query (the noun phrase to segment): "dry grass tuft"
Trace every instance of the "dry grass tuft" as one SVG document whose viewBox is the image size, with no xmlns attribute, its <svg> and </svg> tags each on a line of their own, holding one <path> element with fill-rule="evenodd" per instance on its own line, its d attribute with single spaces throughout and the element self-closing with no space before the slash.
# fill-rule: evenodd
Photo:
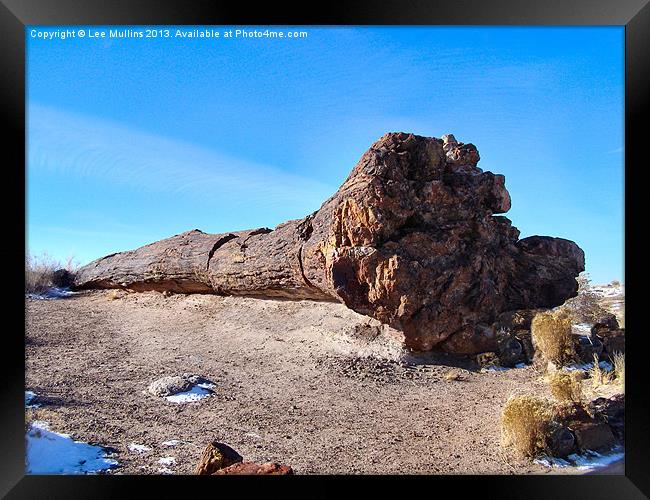
<svg viewBox="0 0 650 500">
<path fill-rule="evenodd" d="M 553 418 L 552 405 L 545 399 L 530 395 L 510 396 L 504 407 L 501 416 L 501 446 L 514 449 L 517 453 L 525 457 L 533 457 L 544 451 L 546 447 L 545 438 L 549 424 Z"/>
<path fill-rule="evenodd" d="M 577 372 L 566 372 L 559 369 L 548 376 L 548 381 L 551 393 L 555 399 L 561 402 L 581 402 L 583 398 L 583 393 L 582 382 Z"/>
<path fill-rule="evenodd" d="M 561 310 L 550 311 L 539 313 L 532 319 L 531 329 L 532 339 L 536 352 L 539 352 L 546 361 L 550 361 L 559 366 L 563 366 L 575 359 L 575 352 L 571 328 L 572 320 L 570 315 L 565 310 Z"/>
<path fill-rule="evenodd" d="M 43 253 L 37 256 L 33 255 L 28 256 L 25 263 L 25 293 L 42 294 L 54 287 L 59 285 L 57 282 L 57 275 L 56 271 L 64 269 L 73 275 L 78 265 L 71 256 L 69 257 L 64 264 L 52 258 L 47 253 Z"/>
<path fill-rule="evenodd" d="M 608 372 L 600 368 L 599 364 L 599 360 L 598 356 L 594 354 L 594 360 L 592 365 L 588 372 L 590 377 L 593 388 L 596 389 L 603 385 L 609 384 L 613 381 L 614 375 L 612 372 Z"/>
<path fill-rule="evenodd" d="M 612 358 L 616 383 L 620 385 L 623 391 L 625 386 L 625 355 L 619 352 L 615 352 Z"/>
<path fill-rule="evenodd" d="M 112 289 L 107 295 L 107 299 L 110 301 L 116 300 L 121 298 L 122 294 L 119 290 L 115 289 Z"/>
</svg>

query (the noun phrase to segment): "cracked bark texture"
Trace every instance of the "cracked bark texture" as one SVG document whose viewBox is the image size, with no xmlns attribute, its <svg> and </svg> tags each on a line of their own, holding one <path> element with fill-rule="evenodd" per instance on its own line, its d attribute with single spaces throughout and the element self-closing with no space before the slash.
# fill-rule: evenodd
<svg viewBox="0 0 650 500">
<path fill-rule="evenodd" d="M 489 327 L 500 313 L 511 310 L 554 307 L 577 294 L 576 276 L 584 269 L 584 253 L 573 241 L 537 235 L 519 240 L 519 232 L 506 217 L 496 215 L 510 210 L 510 198 L 502 176 L 478 169 L 479 154 L 474 145 L 457 142 L 451 134 L 440 139 L 404 133 L 388 133 L 371 146 L 336 193 L 315 212 L 303 219 L 285 222 L 272 230 L 266 228 L 215 235 L 193 230 L 134 250 L 110 255 L 86 265 L 76 274 L 75 288 L 122 288 L 190 293 L 208 293 L 341 301 L 355 311 L 375 318 L 402 331 L 407 345 L 416 350 L 442 349 L 464 355 L 496 349 L 495 331 Z"/>
</svg>

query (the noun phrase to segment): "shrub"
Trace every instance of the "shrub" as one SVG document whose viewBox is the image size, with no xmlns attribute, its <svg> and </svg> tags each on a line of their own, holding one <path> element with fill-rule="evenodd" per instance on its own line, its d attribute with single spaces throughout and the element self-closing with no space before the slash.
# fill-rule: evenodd
<svg viewBox="0 0 650 500">
<path fill-rule="evenodd" d="M 612 359 L 614 367 L 614 373 L 616 378 L 616 382 L 621 385 L 624 392 L 625 380 L 625 355 L 619 352 L 614 352 Z"/>
<path fill-rule="evenodd" d="M 572 334 L 571 333 L 571 318 L 565 310 L 559 309 L 554 311 L 548 311 L 536 314 L 531 323 L 531 329 L 532 341 L 536 351 L 547 361 L 550 361 L 559 366 L 562 366 L 576 358 Z"/>
<path fill-rule="evenodd" d="M 592 386 L 597 389 L 599 386 L 611 383 L 613 379 L 613 373 L 604 370 L 600 368 L 598 355 L 594 354 L 593 359 L 594 359 L 593 364 L 589 370 L 589 375 L 592 382 Z"/>
<path fill-rule="evenodd" d="M 42 294 L 54 287 L 64 287 L 70 285 L 77 265 L 72 258 L 68 258 L 65 265 L 54 259 L 46 253 L 37 256 L 31 255 L 26 258 L 25 269 L 25 293 Z"/>
<path fill-rule="evenodd" d="M 561 402 L 580 402 L 582 399 L 582 382 L 576 372 L 567 372 L 560 370 L 558 370 L 549 375 L 548 380 L 551 393 L 555 399 Z"/>
<path fill-rule="evenodd" d="M 577 277 L 578 287 L 578 295 L 568 300 L 560 308 L 566 310 L 571 317 L 574 323 L 594 323 L 608 313 L 601 305 L 601 297 L 591 290 L 591 281 L 588 274 L 583 272 Z"/>
<path fill-rule="evenodd" d="M 550 401 L 531 395 L 510 396 L 504 407 L 501 416 L 501 440 L 502 446 L 512 448 L 519 454 L 526 457 L 534 457 L 546 449 L 546 436 L 553 416 Z"/>
</svg>

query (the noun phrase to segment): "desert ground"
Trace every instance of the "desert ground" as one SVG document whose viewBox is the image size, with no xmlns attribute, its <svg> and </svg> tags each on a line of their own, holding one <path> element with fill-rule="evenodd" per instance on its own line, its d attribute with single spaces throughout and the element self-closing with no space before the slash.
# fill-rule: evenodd
<svg viewBox="0 0 650 500">
<path fill-rule="evenodd" d="M 26 389 L 36 395 L 26 411 L 27 421 L 46 421 L 52 431 L 69 434 L 73 439 L 106 447 L 117 464 L 108 474 L 192 474 L 206 445 L 214 439 L 230 445 L 248 461 L 289 464 L 296 474 L 515 474 L 580 473 L 566 468 L 561 470 L 505 455 L 500 446 L 499 416 L 506 399 L 513 393 L 548 394 L 549 388 L 531 366 L 500 371 L 483 371 L 471 360 L 440 354 L 414 355 L 402 349 L 392 330 L 337 303 L 262 299 L 198 294 L 167 296 L 157 292 L 89 291 L 54 300 L 26 299 Z M 214 383 L 213 394 L 195 402 L 175 403 L 146 392 L 149 384 L 160 377 L 187 373 L 199 375 Z"/>
</svg>

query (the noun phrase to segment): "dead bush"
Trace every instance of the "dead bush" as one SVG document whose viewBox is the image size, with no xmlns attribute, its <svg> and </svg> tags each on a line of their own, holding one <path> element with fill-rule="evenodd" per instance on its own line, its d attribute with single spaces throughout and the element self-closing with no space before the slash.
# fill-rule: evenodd
<svg viewBox="0 0 650 500">
<path fill-rule="evenodd" d="M 578 287 L 578 295 L 566 301 L 560 308 L 564 310 L 570 315 L 574 323 L 594 323 L 607 314 L 607 310 L 601 306 L 601 297 L 592 291 L 591 281 L 588 274 L 583 272 L 577 277 Z"/>
<path fill-rule="evenodd" d="M 545 399 L 530 395 L 510 396 L 503 408 L 501 418 L 501 443 L 503 447 L 510 448 L 520 455 L 527 457 L 533 457 L 544 451 L 546 447 L 546 437 L 550 423 L 553 417 L 552 405 Z"/>
<path fill-rule="evenodd" d="M 572 321 L 570 315 L 562 309 L 552 311 L 548 311 L 536 314 L 532 321 L 531 328 L 532 341 L 536 351 L 540 354 L 545 361 L 550 361 L 559 366 L 563 366 L 575 359 L 575 351 L 571 329 Z"/>
<path fill-rule="evenodd" d="M 613 355 L 612 359 L 614 367 L 614 370 L 616 381 L 621 387 L 624 392 L 625 382 L 625 355 L 616 351 Z"/>
<path fill-rule="evenodd" d="M 614 377 L 614 373 L 603 370 L 600 366 L 598 356 L 594 354 L 593 359 L 593 363 L 591 367 L 588 372 L 592 383 L 593 388 L 596 389 L 601 386 L 609 384 L 613 381 Z"/>
<path fill-rule="evenodd" d="M 558 370 L 548 375 L 548 381 L 551 393 L 554 398 L 560 402 L 580 402 L 582 399 L 582 382 L 577 373 L 578 372 L 567 372 L 560 370 Z"/>
<path fill-rule="evenodd" d="M 65 264 L 53 258 L 46 253 L 39 255 L 30 255 L 26 258 L 25 267 L 25 293 L 38 294 L 42 294 L 54 287 L 66 287 L 71 284 L 77 267 L 78 267 L 73 258 L 68 258 Z"/>
</svg>

